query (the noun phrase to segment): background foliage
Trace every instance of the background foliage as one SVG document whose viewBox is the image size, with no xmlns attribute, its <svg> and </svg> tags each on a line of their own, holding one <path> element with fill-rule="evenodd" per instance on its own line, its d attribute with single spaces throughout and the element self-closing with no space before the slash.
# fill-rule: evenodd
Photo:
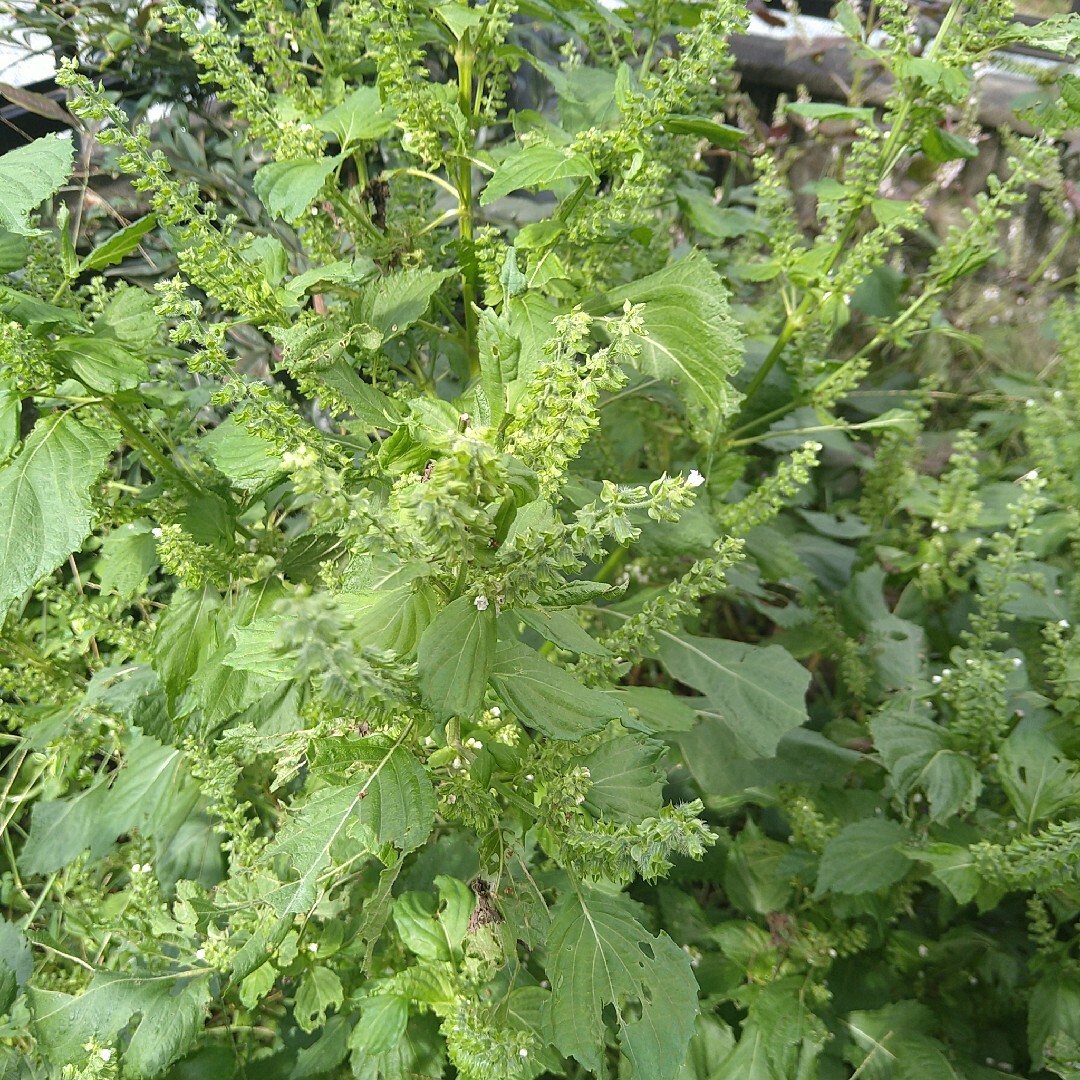
<svg viewBox="0 0 1080 1080">
<path fill-rule="evenodd" d="M 39 9 L 74 59 L 64 70 L 75 137 L 46 137 L 0 158 L 0 597 L 4 621 L 0 1044 L 3 1077 L 333 1077 L 942 1078 L 1080 1075 L 1076 579 L 1080 331 L 1070 289 L 1076 195 L 1060 152 L 1080 113 L 1080 82 L 1059 72 L 1022 103 L 1022 131 L 988 138 L 975 121 L 976 72 L 996 51 L 1019 42 L 1071 56 L 1080 37 L 1074 18 L 1020 27 L 1007 4 L 954 2 L 936 23 L 912 25 L 904 3 L 836 10 L 857 60 L 895 80 L 883 111 L 844 101 L 754 100 L 734 80 L 727 41 L 746 19 L 740 5 L 649 2 L 612 11 L 589 3 L 239 2 L 208 14 L 178 2 Z M 1037 202 L 1050 243 L 1032 260 L 1025 232 Z M 171 111 L 153 130 L 137 123 L 159 95 Z M 116 70 L 127 88 L 102 89 L 84 73 Z"/>
</svg>

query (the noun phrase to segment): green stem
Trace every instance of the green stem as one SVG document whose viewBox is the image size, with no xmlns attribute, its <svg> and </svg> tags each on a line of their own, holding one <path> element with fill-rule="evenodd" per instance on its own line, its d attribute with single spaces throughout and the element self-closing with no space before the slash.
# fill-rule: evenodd
<svg viewBox="0 0 1080 1080">
<path fill-rule="evenodd" d="M 197 490 L 194 485 L 173 462 L 166 458 L 156 446 L 110 401 L 106 400 L 100 402 L 109 415 L 120 428 L 129 444 L 143 453 L 153 462 L 159 472 L 167 474 L 184 487 L 190 490 Z"/>
<path fill-rule="evenodd" d="M 478 354 L 478 321 L 476 309 L 476 273 L 473 247 L 474 233 L 474 215 L 471 154 L 473 149 L 470 145 L 468 153 L 462 155 L 456 170 L 456 191 L 459 202 L 459 229 L 463 244 L 462 289 L 465 325 L 465 348 L 469 363 L 470 377 L 477 378 L 480 374 Z M 474 111 L 473 92 L 473 67 L 475 56 L 471 46 L 461 42 L 455 54 L 458 70 L 459 107 L 464 115 L 471 123 Z"/>
</svg>

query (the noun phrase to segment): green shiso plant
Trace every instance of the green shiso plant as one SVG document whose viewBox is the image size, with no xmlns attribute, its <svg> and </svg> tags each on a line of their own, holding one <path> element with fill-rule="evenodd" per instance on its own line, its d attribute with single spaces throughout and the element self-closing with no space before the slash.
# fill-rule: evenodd
<svg viewBox="0 0 1080 1080">
<path fill-rule="evenodd" d="M 183 170 L 73 63 L 63 70 L 81 147 L 53 136 L 0 157 L 0 717 L 0 1077 L 614 1078 L 668 1080 L 1080 1075 L 1078 644 L 1080 326 L 1066 286 L 1053 280 L 1052 365 L 991 378 L 969 398 L 904 360 L 932 342 L 973 345 L 949 319 L 959 283 L 999 261 L 1002 230 L 1037 189 L 1061 239 L 1031 285 L 1068 250 L 1073 224 L 1057 145 L 1080 121 L 1080 83 L 1066 72 L 1024 106 L 1029 135 L 1003 135 L 1009 159 L 943 234 L 927 225 L 924 206 L 979 149 L 971 102 L 976 68 L 1010 43 L 1074 54 L 1078 20 L 1013 24 L 1011 4 L 952 2 L 926 40 L 899 0 L 836 13 L 855 56 L 892 76 L 886 106 L 784 99 L 763 123 L 737 89 L 728 42 L 747 17 L 738 3 L 457 2 L 236 2 L 227 25 L 173 0 L 157 13 L 231 118 L 231 152 L 254 182 L 232 205 Z M 123 227 L 83 228 L 92 164 L 129 177 L 146 213 Z M 794 152 L 777 133 L 798 124 L 809 142 L 835 142 L 808 225 L 795 214 Z M 136 252 L 177 270 L 145 288 Z"/>
</svg>

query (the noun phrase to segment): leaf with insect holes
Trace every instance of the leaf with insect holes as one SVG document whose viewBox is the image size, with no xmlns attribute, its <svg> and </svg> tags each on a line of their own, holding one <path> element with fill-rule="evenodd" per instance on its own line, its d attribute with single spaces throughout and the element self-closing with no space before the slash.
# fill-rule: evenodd
<svg viewBox="0 0 1080 1080">
<path fill-rule="evenodd" d="M 555 1047 L 598 1075 L 603 1067 L 605 1007 L 613 1008 L 620 1045 L 631 1066 L 633 1080 L 674 1080 L 680 1073 L 698 1010 L 697 991 L 688 956 L 666 934 L 652 935 L 633 917 L 625 900 L 589 891 L 565 892 L 553 912 L 545 963 L 551 985 L 550 1022 Z"/>
</svg>

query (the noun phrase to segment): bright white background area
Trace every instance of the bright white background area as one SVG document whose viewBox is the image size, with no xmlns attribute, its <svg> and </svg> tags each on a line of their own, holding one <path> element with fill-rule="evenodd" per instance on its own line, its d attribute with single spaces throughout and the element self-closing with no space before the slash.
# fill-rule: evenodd
<svg viewBox="0 0 1080 1080">
<path fill-rule="evenodd" d="M 49 78 L 55 73 L 55 65 L 49 49 L 49 39 L 43 35 L 30 35 L 23 47 L 0 41 L 0 80 L 16 86 L 23 86 Z M 11 23 L 11 16 L 0 15 L 0 27 L 7 28 Z"/>
</svg>

